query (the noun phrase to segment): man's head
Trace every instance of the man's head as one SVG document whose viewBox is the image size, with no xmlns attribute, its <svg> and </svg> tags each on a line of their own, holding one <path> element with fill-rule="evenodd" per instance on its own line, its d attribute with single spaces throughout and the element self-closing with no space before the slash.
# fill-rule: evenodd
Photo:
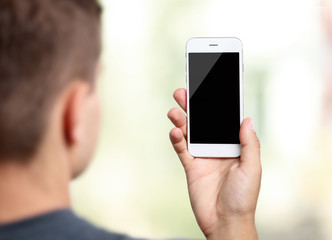
<svg viewBox="0 0 332 240">
<path fill-rule="evenodd" d="M 48 150 L 53 143 L 54 150 L 48 154 L 65 154 L 71 167 L 72 176 L 78 175 L 84 168 L 91 156 L 97 136 L 98 116 L 98 97 L 96 91 L 96 70 L 101 49 L 100 36 L 100 15 L 101 9 L 96 0 L 0 0 L 0 161 L 27 161 L 40 152 L 47 145 L 44 141 L 48 141 Z"/>
</svg>

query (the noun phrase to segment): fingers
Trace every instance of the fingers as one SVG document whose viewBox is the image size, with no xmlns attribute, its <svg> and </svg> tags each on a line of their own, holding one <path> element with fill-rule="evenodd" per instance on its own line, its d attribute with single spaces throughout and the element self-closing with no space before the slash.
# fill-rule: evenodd
<svg viewBox="0 0 332 240">
<path fill-rule="evenodd" d="M 170 133 L 170 139 L 172 143 L 174 149 L 178 155 L 184 167 L 189 163 L 195 159 L 189 153 L 187 149 L 187 143 L 186 139 L 187 133 L 187 119 L 185 115 L 179 108 L 174 108 L 169 111 L 168 116 L 169 118 L 176 127 L 176 128 L 172 129 Z M 181 88 L 175 91 L 173 95 L 174 98 L 181 108 L 186 112 L 187 110 L 187 93 L 185 89 Z"/>
<path fill-rule="evenodd" d="M 187 119 L 183 112 L 178 108 L 172 108 L 168 113 L 168 117 L 172 122 L 175 126 L 176 127 L 181 129 L 185 138 L 186 138 L 187 134 Z"/>
<path fill-rule="evenodd" d="M 195 159 L 189 154 L 189 153 L 187 149 L 187 143 L 185 138 L 181 129 L 177 128 L 175 128 L 170 131 L 170 139 L 172 143 L 174 149 L 178 155 L 180 159 L 182 164 L 184 167 L 189 163 Z"/>
<path fill-rule="evenodd" d="M 260 158 L 260 143 L 255 131 L 254 130 L 253 122 L 251 118 L 246 118 L 242 123 L 240 131 L 240 140 L 242 148 L 241 153 L 241 163 L 244 164 L 252 166 L 256 169 L 260 171 L 261 167 Z"/>
<path fill-rule="evenodd" d="M 174 91 L 173 96 L 176 101 L 182 109 L 186 112 L 187 112 L 187 93 L 186 89 L 182 88 L 180 88 Z"/>
</svg>

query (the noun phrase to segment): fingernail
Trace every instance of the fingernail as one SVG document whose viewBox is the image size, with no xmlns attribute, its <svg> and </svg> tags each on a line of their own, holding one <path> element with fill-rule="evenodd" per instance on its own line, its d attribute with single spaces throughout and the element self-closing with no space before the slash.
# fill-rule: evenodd
<svg viewBox="0 0 332 240">
<path fill-rule="evenodd" d="M 254 123 L 252 119 L 250 119 L 249 125 L 249 129 L 254 130 Z"/>
</svg>

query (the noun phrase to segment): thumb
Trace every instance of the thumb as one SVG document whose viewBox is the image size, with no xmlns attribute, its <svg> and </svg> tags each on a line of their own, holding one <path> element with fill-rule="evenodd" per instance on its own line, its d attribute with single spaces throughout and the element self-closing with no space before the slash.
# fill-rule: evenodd
<svg viewBox="0 0 332 240">
<path fill-rule="evenodd" d="M 253 120 L 249 118 L 245 118 L 247 119 L 244 119 L 241 125 L 240 132 L 240 142 L 242 147 L 241 152 L 241 163 L 246 165 L 248 164 L 255 167 L 260 168 L 260 143 L 255 131 L 254 128 Z"/>
</svg>

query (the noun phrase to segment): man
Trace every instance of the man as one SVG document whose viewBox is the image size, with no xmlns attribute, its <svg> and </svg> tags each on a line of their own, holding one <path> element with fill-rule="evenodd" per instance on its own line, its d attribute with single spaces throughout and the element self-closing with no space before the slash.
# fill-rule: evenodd
<svg viewBox="0 0 332 240">
<path fill-rule="evenodd" d="M 37 239 L 49 240 L 58 239 L 131 239 L 125 235 L 110 233 L 96 227 L 75 215 L 70 209 L 69 182 L 83 172 L 91 159 L 97 137 L 100 111 L 97 88 L 97 80 L 100 49 L 100 7 L 96 0 L 0 0 L 0 240 Z M 196 159 L 189 155 L 186 148 L 186 117 L 179 109 L 173 109 L 167 114 L 176 127 L 170 134 L 171 141 L 185 168 L 192 207 L 200 227 L 208 239 L 257 239 L 254 221 L 254 216 L 259 189 L 261 172 L 259 143 L 250 119 L 244 120 L 240 132 L 242 154 L 240 159 Z M 179 89 L 174 94 L 174 98 L 185 111 L 185 90 Z"/>
</svg>

